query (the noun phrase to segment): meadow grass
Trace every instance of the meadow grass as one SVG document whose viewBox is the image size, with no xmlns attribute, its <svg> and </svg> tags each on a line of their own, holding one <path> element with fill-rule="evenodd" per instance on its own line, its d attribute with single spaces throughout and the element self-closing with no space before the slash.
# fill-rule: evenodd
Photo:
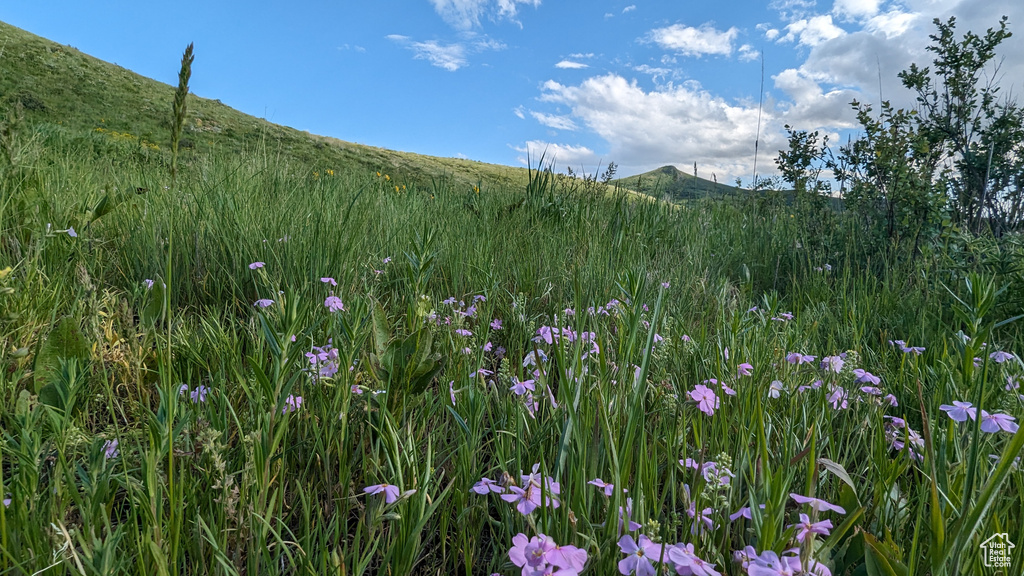
<svg viewBox="0 0 1024 576">
<path fill-rule="evenodd" d="M 683 549 L 729 575 L 770 569 L 770 553 L 831 574 L 995 574 L 983 565 L 980 544 L 995 532 L 1024 543 L 1024 476 L 1016 465 L 1024 433 L 982 431 L 983 417 L 957 423 L 938 407 L 962 400 L 989 414 L 1022 415 L 1020 355 L 1021 331 L 1012 319 L 1021 309 L 1020 245 L 954 237 L 915 256 L 865 249 L 856 221 L 836 215 L 821 227 L 812 212 L 759 198 L 676 206 L 599 193 L 534 170 L 527 185 L 435 179 L 428 184 L 358 167 L 298 163 L 265 147 L 240 154 L 198 154 L 183 162 L 173 186 L 162 154 L 136 142 L 51 127 L 12 133 L 4 142 L 22 152 L 4 164 L 0 220 L 2 493 L 0 512 L 0 574 L 532 574 L 509 551 L 542 534 L 584 561 L 583 574 L 615 574 L 627 558 L 642 571 L 649 559 L 673 573 L 709 573 L 675 560 Z M 800 514 L 831 523 L 830 534 L 800 539 Z M 841 505 L 842 514 L 801 504 L 791 494 Z M 622 553 L 642 535 L 649 540 L 646 558 Z M 552 573 L 554 557 L 545 551 L 535 573 Z M 1007 573 L 1021 573 L 1024 554 L 1016 554 Z"/>
</svg>

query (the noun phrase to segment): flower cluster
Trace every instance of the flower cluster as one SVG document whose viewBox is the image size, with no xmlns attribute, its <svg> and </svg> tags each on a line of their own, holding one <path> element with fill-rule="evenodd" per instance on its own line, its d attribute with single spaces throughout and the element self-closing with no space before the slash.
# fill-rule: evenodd
<svg viewBox="0 0 1024 576">
<path fill-rule="evenodd" d="M 303 402 L 303 397 L 299 396 L 290 395 L 286 398 L 284 406 L 282 409 L 282 414 L 286 414 L 292 412 L 298 411 L 301 407 Z"/>
<path fill-rule="evenodd" d="M 587 551 L 571 545 L 560 546 L 550 537 L 544 534 L 539 534 L 529 540 L 525 534 L 519 533 L 513 539 L 513 546 L 509 551 L 509 558 L 516 566 L 522 568 L 521 576 L 575 576 L 582 571 L 588 559 Z"/>
<path fill-rule="evenodd" d="M 209 393 L 210 389 L 203 385 L 199 385 L 192 391 L 187 384 L 182 384 L 179 388 L 179 396 L 186 394 L 189 394 L 192 403 L 205 403 L 207 394 Z"/>
<path fill-rule="evenodd" d="M 542 477 L 539 471 L 539 463 L 534 465 L 530 474 L 520 474 L 521 486 L 517 485 L 510 478 L 505 486 L 485 477 L 475 484 L 470 490 L 482 495 L 492 492 L 500 494 L 501 499 L 515 505 L 517 510 L 525 516 L 544 505 L 554 508 L 560 507 L 560 503 L 557 498 L 560 494 L 560 484 L 551 476 Z"/>
<path fill-rule="evenodd" d="M 991 433 L 995 433 L 1001 430 L 1011 433 L 1015 433 L 1019 427 L 1013 416 L 1001 413 L 991 414 L 986 411 L 982 410 L 980 429 L 984 432 Z M 977 409 L 969 402 L 954 401 L 952 405 L 941 405 L 940 410 L 946 412 L 949 417 L 957 422 L 964 422 L 969 418 L 974 421 L 977 417 Z"/>
<path fill-rule="evenodd" d="M 619 549 L 627 556 L 618 562 L 619 573 L 624 575 L 655 576 L 659 571 L 654 564 L 659 564 L 673 568 L 679 575 L 708 576 L 720 576 L 714 564 L 705 561 L 698 556 L 692 543 L 679 543 L 672 545 L 658 544 L 643 534 L 636 539 L 629 535 L 623 535 L 618 542 Z"/>
<path fill-rule="evenodd" d="M 339 353 L 338 349 L 333 347 L 333 339 L 329 339 L 327 344 L 323 347 L 313 346 L 311 352 L 307 352 L 305 355 L 309 361 L 310 365 L 307 369 L 314 380 L 318 378 L 333 378 L 337 373 L 340 366 Z"/>
<path fill-rule="evenodd" d="M 754 546 L 747 546 L 742 550 L 734 551 L 733 555 L 734 559 L 749 576 L 789 576 L 799 574 L 807 574 L 819 576 L 831 576 L 831 572 L 828 567 L 813 559 L 809 559 L 805 567 L 800 558 L 800 550 L 796 548 L 785 551 L 782 556 L 771 550 L 766 550 L 758 554 Z"/>
</svg>

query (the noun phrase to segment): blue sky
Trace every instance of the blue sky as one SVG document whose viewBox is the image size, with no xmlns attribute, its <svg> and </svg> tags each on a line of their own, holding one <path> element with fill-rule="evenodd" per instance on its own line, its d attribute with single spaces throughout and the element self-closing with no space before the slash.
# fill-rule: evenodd
<svg viewBox="0 0 1024 576">
<path fill-rule="evenodd" d="M 6 0 L 0 14 L 6 22 L 166 83 L 175 83 L 181 52 L 190 41 L 196 43 L 192 92 L 281 124 L 358 143 L 439 156 L 456 156 L 516 166 L 546 150 L 559 164 L 591 172 L 613 160 L 623 177 L 671 163 L 723 181 L 750 180 L 758 122 L 762 52 L 764 59 L 764 88 L 761 121 L 759 172 L 770 171 L 775 152 L 784 145 L 784 124 L 844 136 L 853 127 L 850 100 L 878 102 L 880 74 L 882 97 L 908 107 L 912 101 L 895 76 L 911 62 L 929 63 L 925 50 L 934 17 L 958 16 L 958 31 L 983 31 L 1008 14 L 1014 36 L 1002 46 L 1001 84 L 1018 94 L 1024 87 L 1024 4 L 1018 0 L 786 0 L 749 2 L 490 0 L 444 0 L 191 2 Z"/>
</svg>

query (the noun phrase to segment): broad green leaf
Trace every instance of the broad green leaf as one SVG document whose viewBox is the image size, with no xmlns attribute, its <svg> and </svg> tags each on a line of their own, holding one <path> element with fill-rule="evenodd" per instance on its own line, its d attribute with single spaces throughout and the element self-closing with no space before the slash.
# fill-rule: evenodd
<svg viewBox="0 0 1024 576">
<path fill-rule="evenodd" d="M 908 576 L 907 568 L 896 556 L 895 551 L 891 550 L 887 545 L 868 533 L 863 532 L 864 540 L 865 563 L 869 576 Z"/>
<path fill-rule="evenodd" d="M 45 386 L 52 383 L 60 376 L 61 368 L 61 359 L 77 359 L 83 361 L 88 360 L 89 348 L 83 335 L 78 321 L 68 315 L 59 320 L 45 340 L 35 358 L 33 382 L 35 391 L 39 394 Z"/>
<path fill-rule="evenodd" d="M 819 458 L 818 463 L 827 470 L 831 472 L 841 479 L 845 483 L 856 493 L 856 486 L 844 467 L 840 464 L 827 458 Z"/>
</svg>

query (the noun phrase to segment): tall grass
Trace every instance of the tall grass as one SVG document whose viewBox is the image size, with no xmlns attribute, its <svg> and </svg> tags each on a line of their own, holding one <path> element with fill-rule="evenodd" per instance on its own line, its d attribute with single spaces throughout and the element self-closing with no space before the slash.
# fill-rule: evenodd
<svg viewBox="0 0 1024 576">
<path fill-rule="evenodd" d="M 3 368 L 0 372 L 3 492 L 10 503 L 0 508 L 0 573 L 171 574 L 510 574 L 523 572 L 509 560 L 514 536 L 543 534 L 587 551 L 586 574 L 617 574 L 625 532 L 670 544 L 685 542 L 722 573 L 744 573 L 733 553 L 746 547 L 820 561 L 836 574 L 984 574 L 979 544 L 995 532 L 1021 543 L 1024 478 L 1015 463 L 1024 435 L 981 432 L 980 420 L 955 423 L 938 406 L 962 399 L 990 412 L 1022 416 L 1020 391 L 1005 388 L 1024 371 L 1018 358 L 998 364 L 988 355 L 999 349 L 1020 353 L 1021 331 L 1010 319 L 1019 309 L 1020 271 L 991 255 L 1014 246 L 976 247 L 950 236 L 948 246 L 911 258 L 863 251 L 854 223 L 840 218 L 813 238 L 799 209 L 757 201 L 672 206 L 563 188 L 542 169 L 523 187 L 467 187 L 441 180 L 428 189 L 340 166 L 294 165 L 266 153 L 196 157 L 170 183 L 162 156 L 128 145 L 51 129 L 33 138 L 42 159 L 30 166 L 5 165 L 0 258 Z M 499 496 L 470 490 L 483 478 L 522 487 L 533 466 L 559 484 L 540 482 L 537 489 L 560 503 L 523 514 Z M 798 513 L 833 522 L 831 535 L 797 543 Z M 897 405 L 862 390 L 855 368 L 877 375 Z M 846 513 L 816 513 L 790 497 L 791 492 L 840 504 Z M 691 393 L 703 382 L 720 402 L 712 416 L 700 410 Z M 395 502 L 363 490 L 381 483 L 398 486 Z M 821 357 L 846 353 L 842 371 L 821 370 Z M 927 347 L 922 356 L 903 352 L 889 340 Z M 792 352 L 817 356 L 809 364 L 786 361 Z M 589 482 L 597 477 L 613 484 L 609 495 Z M 344 310 L 328 310 L 327 297 L 340 297 Z M 638 530 L 619 524 L 626 507 Z M 509 389 L 533 379 L 529 395 Z M 1021 573 L 1024 555 L 1017 555 L 1009 573 Z M 751 518 L 729 518 L 745 505 Z M 105 197 L 116 207 L 96 211 Z"/>
</svg>

